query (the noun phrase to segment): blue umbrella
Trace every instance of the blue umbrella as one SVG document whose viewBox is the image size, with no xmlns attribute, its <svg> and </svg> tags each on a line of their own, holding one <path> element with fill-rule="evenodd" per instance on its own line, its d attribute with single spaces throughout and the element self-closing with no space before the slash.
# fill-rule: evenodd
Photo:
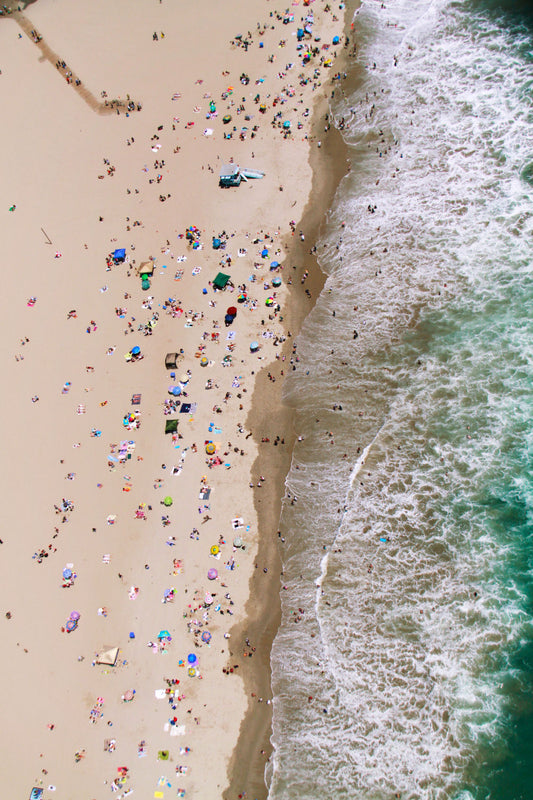
<svg viewBox="0 0 533 800">
<path fill-rule="evenodd" d="M 188 663 L 190 664 L 194 664 L 197 662 L 197 658 L 195 654 L 194 653 L 190 653 L 187 658 Z"/>
<path fill-rule="evenodd" d="M 250 343 L 250 350 L 252 351 L 256 351 L 259 347 L 259 345 L 257 341 L 254 341 Z"/>
<path fill-rule="evenodd" d="M 277 261 L 272 261 L 270 266 L 272 270 L 273 269 L 277 268 L 279 266 L 279 262 Z"/>
<path fill-rule="evenodd" d="M 339 44 L 340 40 L 339 36 L 334 36 L 332 42 L 334 45 Z"/>
<path fill-rule="evenodd" d="M 134 346 L 131 351 L 132 355 L 139 355 L 141 351 L 139 346 Z"/>
<path fill-rule="evenodd" d="M 68 568 L 65 568 L 62 574 L 64 579 L 70 579 L 72 576 L 72 570 Z"/>
<path fill-rule="evenodd" d="M 267 257 L 269 252 L 267 248 L 264 248 L 261 253 L 262 258 L 263 257 Z"/>
</svg>

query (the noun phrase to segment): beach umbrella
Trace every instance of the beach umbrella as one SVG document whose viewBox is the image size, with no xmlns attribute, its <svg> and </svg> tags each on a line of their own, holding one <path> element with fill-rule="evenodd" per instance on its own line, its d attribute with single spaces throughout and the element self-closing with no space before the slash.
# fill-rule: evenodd
<svg viewBox="0 0 533 800">
<path fill-rule="evenodd" d="M 218 576 L 218 572 L 216 569 L 212 568 L 208 570 L 207 576 L 209 580 L 215 580 Z"/>
<path fill-rule="evenodd" d="M 287 120 L 283 122 L 283 127 L 285 130 L 290 129 L 291 125 L 291 122 Z"/>
<path fill-rule="evenodd" d="M 213 545 L 210 549 L 211 556 L 212 555 L 217 555 L 220 551 L 220 549 L 218 545 Z"/>
<path fill-rule="evenodd" d="M 225 114 L 222 120 L 224 124 L 227 124 L 232 121 L 230 120 L 232 119 L 231 115 L 227 114 L 226 116 Z"/>
<path fill-rule="evenodd" d="M 211 605 L 213 603 L 214 599 L 212 595 L 208 592 L 206 592 L 204 603 L 207 605 Z"/>
<path fill-rule="evenodd" d="M 276 268 L 279 266 L 279 262 L 277 261 L 272 261 L 270 267 L 271 270 Z"/>
<path fill-rule="evenodd" d="M 69 568 L 65 568 L 62 574 L 64 579 L 70 579 L 72 576 L 72 570 Z"/>
<path fill-rule="evenodd" d="M 157 638 L 160 639 L 165 639 L 171 640 L 171 638 L 170 633 L 166 630 L 161 630 L 158 635 Z"/>
<path fill-rule="evenodd" d="M 197 660 L 197 656 L 193 653 L 189 653 L 191 654 L 188 654 L 187 659 L 188 663 L 192 665 L 196 664 Z"/>
<path fill-rule="evenodd" d="M 76 620 L 69 619 L 66 624 L 65 627 L 66 631 L 69 633 L 75 630 L 76 629 L 78 624 Z"/>
<path fill-rule="evenodd" d="M 339 44 L 340 40 L 339 36 L 334 36 L 332 42 L 335 45 Z"/>
<path fill-rule="evenodd" d="M 188 670 L 188 675 L 191 677 L 195 677 L 196 675 L 196 670 L 194 667 L 190 667 Z"/>
<path fill-rule="evenodd" d="M 264 258 L 268 257 L 269 253 L 268 249 L 266 248 L 264 248 L 261 253 L 261 256 Z"/>
<path fill-rule="evenodd" d="M 173 500 L 172 497 L 168 496 L 166 496 L 163 501 L 163 504 L 168 507 L 172 505 L 173 504 Z"/>
<path fill-rule="evenodd" d="M 206 631 L 204 631 L 201 636 L 202 641 L 205 643 L 209 643 L 211 639 L 211 636 L 210 632 Z"/>
<path fill-rule="evenodd" d="M 254 341 L 250 343 L 250 348 L 251 352 L 254 352 L 258 350 L 259 349 L 259 345 L 257 341 Z"/>
<path fill-rule="evenodd" d="M 236 307 L 232 307 L 234 306 L 228 308 L 226 314 L 234 317 L 237 315 L 237 311 Z"/>
<path fill-rule="evenodd" d="M 188 383 L 190 379 L 188 375 L 185 372 L 180 378 L 180 382 L 184 384 L 186 384 Z"/>
<path fill-rule="evenodd" d="M 247 294 L 245 293 L 240 293 L 237 299 L 238 304 L 239 303 L 244 303 L 247 298 Z"/>
<path fill-rule="evenodd" d="M 239 537 L 235 537 L 233 541 L 233 545 L 238 548 L 242 547 L 243 543 L 242 539 Z"/>
<path fill-rule="evenodd" d="M 151 284 L 148 278 L 143 278 L 142 281 L 142 290 L 146 291 L 146 290 L 150 289 Z"/>
<path fill-rule="evenodd" d="M 80 614 L 78 611 L 72 611 L 69 616 L 70 620 L 77 621 L 79 620 L 81 615 Z"/>
<path fill-rule="evenodd" d="M 272 285 L 276 287 L 278 287 L 280 286 L 282 282 L 281 278 L 277 277 L 276 277 L 272 279 Z"/>
<path fill-rule="evenodd" d="M 126 702 L 129 702 L 133 700 L 135 694 L 135 690 L 131 689 L 127 689 L 123 696 L 123 700 Z"/>
<path fill-rule="evenodd" d="M 273 305 L 274 303 L 274 298 L 269 296 L 265 302 L 265 305 L 269 307 Z"/>
<path fill-rule="evenodd" d="M 221 245 L 221 240 L 218 238 L 213 238 L 212 243 L 213 250 L 214 249 L 219 249 Z"/>
<path fill-rule="evenodd" d="M 139 355 L 141 352 L 141 350 L 139 346 L 134 346 L 131 350 L 131 354 L 134 355 Z"/>
<path fill-rule="evenodd" d="M 216 448 L 214 444 L 212 443 L 208 443 L 205 448 L 206 453 L 209 455 L 211 455 L 215 453 L 216 452 Z"/>
<path fill-rule="evenodd" d="M 208 360 L 206 357 L 202 357 L 200 360 L 200 366 L 204 367 L 208 365 Z"/>
</svg>

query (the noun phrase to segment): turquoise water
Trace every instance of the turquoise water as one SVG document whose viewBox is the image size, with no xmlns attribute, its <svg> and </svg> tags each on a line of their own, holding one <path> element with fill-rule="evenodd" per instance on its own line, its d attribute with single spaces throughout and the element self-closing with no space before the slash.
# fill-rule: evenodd
<svg viewBox="0 0 533 800">
<path fill-rule="evenodd" d="M 533 381 L 532 164 L 533 42 L 531 20 L 519 4 L 398 0 L 384 5 L 365 0 L 355 20 L 360 64 L 366 67 L 364 83 L 352 96 L 335 98 L 334 115 L 343 118 L 353 166 L 340 188 L 318 248 L 328 282 L 297 343 L 301 361 L 286 386 L 286 400 L 297 410 L 297 443 L 281 523 L 284 533 L 283 620 L 272 653 L 274 695 L 274 759 L 268 775 L 271 799 L 307 798 L 463 800 L 513 800 L 533 796 L 529 754 L 533 745 L 532 505 Z M 294 624 L 294 609 L 303 609 L 302 622 Z"/>
</svg>

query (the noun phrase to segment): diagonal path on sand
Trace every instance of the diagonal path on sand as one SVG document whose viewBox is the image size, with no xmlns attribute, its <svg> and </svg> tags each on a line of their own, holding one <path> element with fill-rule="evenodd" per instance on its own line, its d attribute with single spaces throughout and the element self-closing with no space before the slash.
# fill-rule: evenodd
<svg viewBox="0 0 533 800">
<path fill-rule="evenodd" d="M 121 107 L 126 107 L 126 102 L 118 99 L 99 101 L 90 90 L 86 88 L 77 74 L 73 72 L 69 65 L 57 67 L 64 63 L 58 54 L 49 47 L 41 36 L 36 34 L 36 29 L 26 15 L 21 10 L 11 13 L 10 18 L 16 21 L 23 32 L 31 39 L 41 52 L 42 58 L 50 62 L 68 81 L 72 87 L 91 109 L 99 114 L 107 114 L 118 112 Z M 128 94 L 128 111 L 140 110 L 141 105 L 131 100 Z"/>
</svg>

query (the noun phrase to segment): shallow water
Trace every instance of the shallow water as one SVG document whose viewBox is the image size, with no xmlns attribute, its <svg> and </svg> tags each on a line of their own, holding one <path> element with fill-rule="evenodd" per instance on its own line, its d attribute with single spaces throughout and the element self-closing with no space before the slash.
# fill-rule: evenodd
<svg viewBox="0 0 533 800">
<path fill-rule="evenodd" d="M 350 146 L 352 169 L 339 190 L 319 251 L 328 282 L 298 341 L 299 361 L 286 386 L 286 401 L 296 408 L 298 431 L 304 438 L 295 451 L 282 518 L 284 550 L 283 622 L 273 647 L 274 724 L 270 798 L 429 798 L 522 798 L 533 796 L 528 754 L 533 734 L 530 694 L 533 663 L 531 515 L 532 327 L 531 217 L 533 60 L 531 21 L 516 4 L 398 0 L 384 8 L 371 0 L 364 0 L 356 19 L 360 64 L 367 65 L 365 83 L 350 97 L 335 97 L 334 113 Z"/>
</svg>

